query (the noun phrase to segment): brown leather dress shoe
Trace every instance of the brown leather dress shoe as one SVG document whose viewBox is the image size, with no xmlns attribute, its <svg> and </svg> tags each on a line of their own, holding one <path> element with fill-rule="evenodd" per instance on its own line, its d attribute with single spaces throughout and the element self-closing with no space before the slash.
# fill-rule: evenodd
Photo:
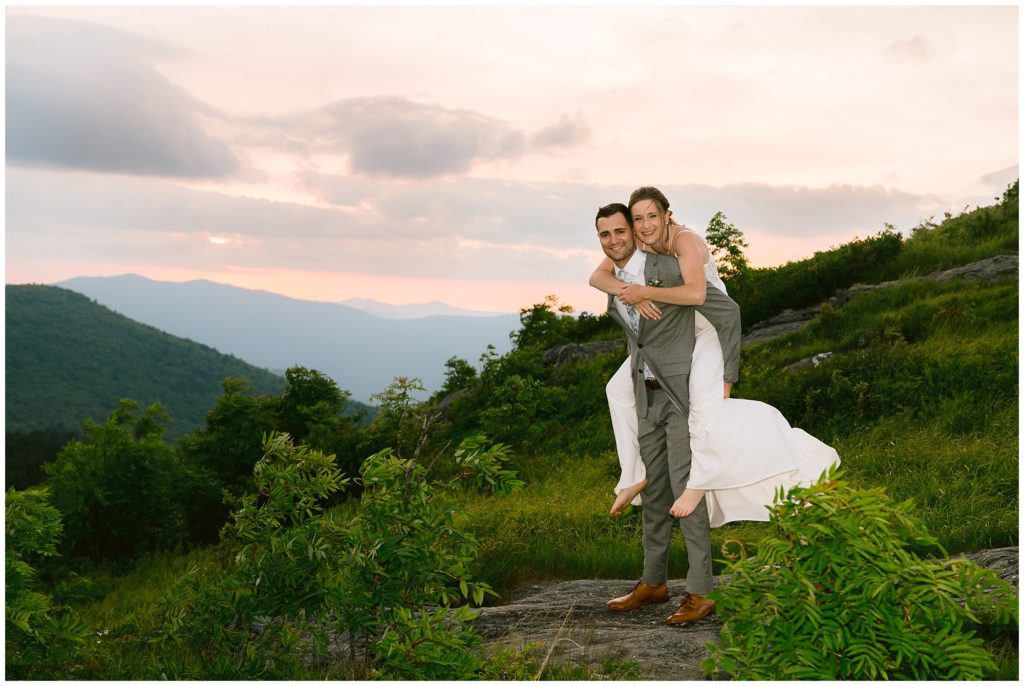
<svg viewBox="0 0 1024 686">
<path fill-rule="evenodd" d="M 652 585 L 638 581 L 629 594 L 607 601 L 607 607 L 613 611 L 622 612 L 630 611 L 649 604 L 663 603 L 669 601 L 669 594 L 666 584 Z"/>
<path fill-rule="evenodd" d="M 667 623 L 671 625 L 683 624 L 695 622 L 715 612 L 715 601 L 709 599 L 703 596 L 686 592 L 683 595 L 681 603 L 678 609 L 671 615 L 667 619 Z"/>
</svg>

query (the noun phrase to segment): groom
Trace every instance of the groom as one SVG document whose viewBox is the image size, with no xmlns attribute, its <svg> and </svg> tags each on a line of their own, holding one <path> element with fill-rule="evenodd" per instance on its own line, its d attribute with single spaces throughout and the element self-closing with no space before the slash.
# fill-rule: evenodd
<svg viewBox="0 0 1024 686">
<path fill-rule="evenodd" d="M 644 569 L 641 579 L 627 595 L 608 601 L 607 606 L 614 611 L 627 612 L 648 604 L 668 602 L 669 596 L 667 585 L 668 555 L 674 521 L 668 510 L 687 485 L 691 459 L 688 420 L 689 401 L 688 382 L 695 339 L 693 311 L 698 310 L 717 329 L 725 362 L 724 382 L 735 382 L 738 377 L 740 331 L 739 305 L 709 283 L 705 304 L 695 307 L 657 303 L 663 315 L 657 320 L 642 319 L 633 307 L 610 295 L 608 313 L 627 333 L 632 364 L 639 429 L 639 446 L 648 484 L 643 493 L 643 531 Z M 602 249 L 616 266 L 616 275 L 624 281 L 662 287 L 679 286 L 683 281 L 676 257 L 638 251 L 625 204 L 615 203 L 599 208 L 595 222 Z M 714 612 L 715 602 L 707 598 L 712 589 L 709 516 L 703 498 L 694 513 L 680 520 L 688 556 L 687 590 L 678 609 L 667 620 L 670 625 L 694 622 Z"/>
</svg>

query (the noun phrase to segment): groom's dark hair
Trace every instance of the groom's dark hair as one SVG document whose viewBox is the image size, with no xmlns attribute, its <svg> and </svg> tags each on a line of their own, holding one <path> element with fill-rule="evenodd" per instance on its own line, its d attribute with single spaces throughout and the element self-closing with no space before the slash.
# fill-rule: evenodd
<svg viewBox="0 0 1024 686">
<path fill-rule="evenodd" d="M 629 224 L 632 225 L 630 216 L 629 209 L 624 203 L 610 203 L 599 208 L 595 218 L 595 229 L 599 219 L 613 216 L 614 214 L 621 213 L 626 219 Z"/>
</svg>

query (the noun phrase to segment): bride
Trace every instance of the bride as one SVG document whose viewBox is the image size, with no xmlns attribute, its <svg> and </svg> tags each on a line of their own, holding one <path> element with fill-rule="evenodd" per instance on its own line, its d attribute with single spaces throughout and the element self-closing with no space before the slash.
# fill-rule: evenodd
<svg viewBox="0 0 1024 686">
<path fill-rule="evenodd" d="M 695 326 L 696 336 L 689 381 L 689 424 L 692 459 L 688 485 L 670 509 L 672 516 L 687 517 L 705 498 L 712 528 L 735 520 L 768 520 L 768 509 L 778 487 L 790 488 L 815 482 L 829 466 L 840 461 L 835 450 L 788 423 L 775 407 L 756 401 L 730 398 L 731 384 L 723 381 L 723 355 L 714 327 L 697 311 Z M 679 305 L 702 305 L 707 286 L 726 291 L 705 241 L 696 232 L 673 221 L 666 196 L 655 187 L 640 187 L 631 194 L 628 205 L 632 227 L 642 250 L 676 256 L 683 274 L 703 274 L 678 287 L 662 288 L 622 283 L 614 274 L 612 261 L 606 257 L 591 276 L 590 285 L 633 305 L 642 316 L 657 320 L 661 314 L 654 300 Z M 640 504 L 640 493 L 646 486 L 645 469 L 640 457 L 635 399 L 628 357 L 606 386 L 621 473 L 610 515 L 620 515 L 630 503 Z"/>
</svg>

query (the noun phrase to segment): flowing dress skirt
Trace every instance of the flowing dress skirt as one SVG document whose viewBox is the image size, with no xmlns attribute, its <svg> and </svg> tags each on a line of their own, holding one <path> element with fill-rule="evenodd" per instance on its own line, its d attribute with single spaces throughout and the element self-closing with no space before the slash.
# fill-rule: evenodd
<svg viewBox="0 0 1024 686">
<path fill-rule="evenodd" d="M 723 398 L 723 357 L 716 330 L 698 313 L 696 317 L 696 339 L 689 380 L 690 402 L 689 424 L 692 459 L 688 488 L 704 489 L 712 528 L 737 520 L 768 521 L 768 511 L 780 486 L 786 489 L 815 482 L 831 465 L 840 461 L 835 450 L 798 428 L 792 428 L 776 408 L 758 401 Z M 606 386 L 621 471 L 615 492 L 644 480 L 645 470 L 639 454 L 635 400 L 628 358 Z M 641 495 L 632 504 L 640 504 Z"/>
</svg>

